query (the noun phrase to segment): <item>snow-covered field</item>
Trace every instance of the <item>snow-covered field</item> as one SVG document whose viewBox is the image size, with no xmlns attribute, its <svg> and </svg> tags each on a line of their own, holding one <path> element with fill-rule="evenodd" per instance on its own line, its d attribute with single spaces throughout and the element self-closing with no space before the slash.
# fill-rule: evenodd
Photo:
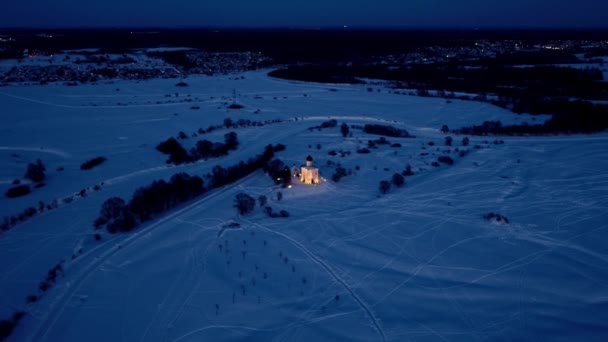
<svg viewBox="0 0 608 342">
<path fill-rule="evenodd" d="M 442 124 L 455 128 L 497 119 L 506 124 L 532 120 L 483 103 L 392 94 L 386 88 L 368 92 L 366 86 L 321 85 L 275 80 L 258 71 L 237 75 L 186 78 L 187 87 L 176 87 L 177 80 L 120 81 L 74 87 L 15 85 L 0 88 L 0 189 L 3 194 L 15 178 L 23 179 L 26 165 L 39 157 L 47 167 L 47 185 L 20 199 L 0 198 L 1 216 L 10 216 L 42 201 L 59 200 L 59 208 L 43 213 L 0 234 L 0 319 L 7 319 L 16 309 L 27 312 L 9 340 L 16 341 L 406 341 L 555 340 L 605 341 L 608 337 L 608 147 L 608 135 L 523 138 L 498 137 L 506 143 L 494 146 L 492 138 L 472 137 L 464 158 L 453 152 L 463 138 L 455 135 L 451 149 L 443 144 Z M 103 201 L 114 195 L 128 199 L 136 188 L 183 171 L 203 176 L 215 165 L 231 165 L 261 152 L 269 144 L 284 143 L 288 148 L 277 156 L 288 164 L 300 165 L 310 153 L 326 181 L 314 187 L 296 183 L 290 188 L 278 188 L 261 171 L 186 204 L 129 234 L 103 236 L 102 241 L 94 241 L 92 224 Z M 159 142 L 182 131 L 189 135 L 201 128 L 221 124 L 226 117 L 259 121 L 282 119 L 282 123 L 236 129 L 241 145 L 227 157 L 180 166 L 166 166 L 166 157 L 154 149 Z M 338 128 L 307 130 L 329 118 L 355 125 L 384 122 L 407 129 L 416 139 L 387 138 L 403 147 L 380 146 L 367 155 L 354 152 L 376 137 L 351 128 L 352 137 L 343 138 Z M 252 215 L 238 217 L 232 203 L 237 192 L 268 196 L 272 209 L 289 211 L 290 218 L 268 218 L 258 206 Z M 38 302 L 26 304 L 26 296 L 39 294 L 38 285 L 49 269 L 64 259 L 64 274 Z M 377 183 L 401 171 L 410 163 L 416 175 L 406 178 L 406 185 L 380 196 Z M 189 149 L 199 138 L 220 141 L 228 129 L 180 141 Z M 109 160 L 88 172 L 79 169 L 81 162 L 102 155 Z M 336 183 L 330 180 L 336 166 L 327 163 L 340 163 L 353 173 Z M 454 166 L 430 166 L 447 148 L 455 162 Z M 486 221 L 483 216 L 492 211 L 508 217 L 509 224 Z M 228 110 L 234 88 L 243 110 Z M 344 157 L 327 155 L 330 150 L 352 152 Z M 87 188 L 87 197 L 73 195 Z"/>
</svg>

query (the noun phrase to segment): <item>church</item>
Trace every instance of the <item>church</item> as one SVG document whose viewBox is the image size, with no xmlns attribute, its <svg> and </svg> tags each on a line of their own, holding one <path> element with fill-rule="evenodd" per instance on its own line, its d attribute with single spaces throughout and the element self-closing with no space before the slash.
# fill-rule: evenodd
<svg viewBox="0 0 608 342">
<path fill-rule="evenodd" d="M 301 167 L 301 173 L 300 171 L 301 178 L 301 182 L 305 184 L 319 184 L 319 169 L 313 166 L 313 160 L 312 156 L 308 155 L 306 159 L 306 165 Z"/>
</svg>

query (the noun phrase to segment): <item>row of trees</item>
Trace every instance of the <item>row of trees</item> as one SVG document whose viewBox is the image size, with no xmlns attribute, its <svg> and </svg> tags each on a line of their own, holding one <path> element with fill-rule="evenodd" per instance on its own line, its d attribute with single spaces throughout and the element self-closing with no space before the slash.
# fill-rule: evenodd
<svg viewBox="0 0 608 342">
<path fill-rule="evenodd" d="M 379 191 L 381 194 L 385 194 L 389 192 L 393 184 L 396 187 L 403 187 L 405 184 L 405 180 L 403 175 L 399 173 L 394 173 L 390 181 L 388 180 L 384 180 L 380 181 L 379 186 Z"/>
<path fill-rule="evenodd" d="M 105 157 L 101 156 L 88 160 L 82 164 L 81 163 L 80 169 L 83 170 L 89 170 L 101 164 L 107 160 Z"/>
<path fill-rule="evenodd" d="M 590 133 L 602 131 L 608 129 L 608 106 L 596 105 L 590 105 L 594 108 L 587 111 L 582 110 L 575 115 L 554 115 L 543 124 L 539 124 L 531 125 L 525 122 L 517 125 L 504 125 L 499 121 L 485 121 L 480 125 L 469 126 L 454 130 L 455 133 L 473 135 L 542 135 L 564 133 Z"/>
<path fill-rule="evenodd" d="M 168 183 L 164 180 L 156 180 L 149 185 L 137 189 L 128 203 L 120 197 L 111 197 L 102 204 L 99 216 L 93 224 L 96 229 L 106 228 L 111 233 L 132 231 L 139 224 L 147 221 L 180 204 L 197 197 L 212 189 L 231 183 L 250 174 L 259 168 L 266 168 L 276 152 L 285 149 L 285 145 L 268 145 L 262 154 L 250 159 L 227 168 L 216 165 L 208 176 L 209 184 L 205 187 L 203 179 L 197 176 L 192 176 L 186 173 L 179 173 L 172 176 Z"/>
<path fill-rule="evenodd" d="M 156 148 L 159 152 L 170 155 L 167 163 L 181 164 L 196 161 L 200 159 L 223 156 L 228 154 L 230 150 L 234 150 L 238 148 L 239 143 L 237 134 L 234 132 L 229 132 L 224 135 L 224 143 L 212 142 L 208 140 L 201 140 L 196 143 L 195 147 L 191 149 L 189 154 L 184 148 L 176 139 L 172 137 L 160 143 Z"/>
<path fill-rule="evenodd" d="M 366 124 L 363 128 L 364 133 L 379 135 L 394 137 L 412 137 L 407 130 L 394 127 L 389 125 L 371 124 Z"/>
</svg>

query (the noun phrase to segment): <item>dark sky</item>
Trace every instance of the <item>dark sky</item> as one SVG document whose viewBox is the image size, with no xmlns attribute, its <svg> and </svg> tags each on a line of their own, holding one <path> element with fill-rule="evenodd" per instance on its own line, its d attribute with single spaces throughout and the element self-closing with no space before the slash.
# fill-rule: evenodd
<svg viewBox="0 0 608 342">
<path fill-rule="evenodd" d="M 123 0 L 4 0 L 0 12 L 0 27 L 66 27 L 83 26 L 106 27 L 126 27 L 241 26 L 253 27 L 338 26 L 346 25 L 353 26 L 458 27 L 462 28 L 489 27 L 546 27 L 583 28 L 608 27 L 608 0 L 404 0 L 149 0 L 145 1 Z"/>
</svg>

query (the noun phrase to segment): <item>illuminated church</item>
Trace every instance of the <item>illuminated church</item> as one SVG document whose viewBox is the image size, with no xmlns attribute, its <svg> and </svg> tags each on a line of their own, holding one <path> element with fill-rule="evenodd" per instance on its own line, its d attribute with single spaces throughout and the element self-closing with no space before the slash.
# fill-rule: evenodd
<svg viewBox="0 0 608 342">
<path fill-rule="evenodd" d="M 301 167 L 301 172 L 300 174 L 302 183 L 307 184 L 318 184 L 319 182 L 319 172 L 318 168 L 314 167 L 313 164 L 313 160 L 312 156 L 308 155 L 306 159 L 306 165 Z"/>
</svg>

